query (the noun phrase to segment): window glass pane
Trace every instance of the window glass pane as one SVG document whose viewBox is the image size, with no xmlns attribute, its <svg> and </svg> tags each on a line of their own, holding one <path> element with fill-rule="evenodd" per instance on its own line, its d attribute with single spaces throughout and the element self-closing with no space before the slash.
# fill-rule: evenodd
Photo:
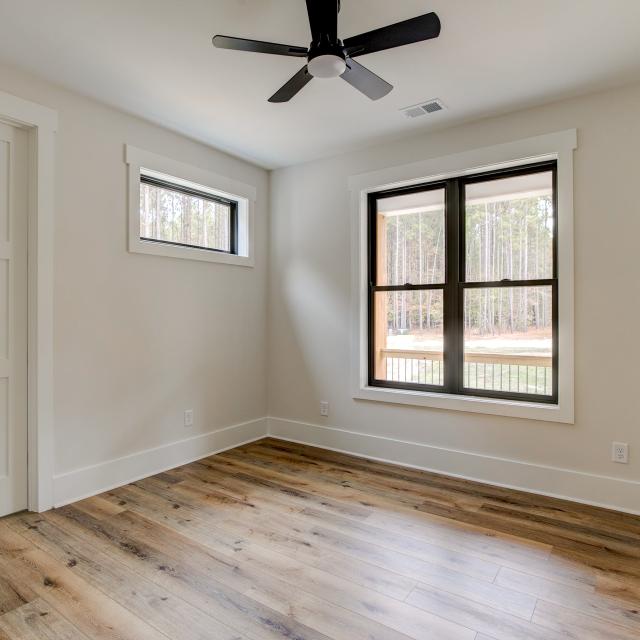
<svg viewBox="0 0 640 640">
<path fill-rule="evenodd" d="M 140 183 L 140 238 L 193 246 L 229 252 L 231 248 L 230 229 L 231 206 L 154 185 Z"/>
<path fill-rule="evenodd" d="M 444 380 L 443 353 L 443 290 L 423 290 L 421 291 L 406 291 L 376 292 L 374 299 L 375 326 L 374 330 L 375 358 L 374 367 L 375 379 L 418 384 L 442 385 Z"/>
<path fill-rule="evenodd" d="M 377 285 L 429 284 L 443 283 L 445 271 L 445 242 L 444 205 L 445 199 L 444 188 L 384 198 L 377 200 Z"/>
<path fill-rule="evenodd" d="M 548 286 L 535 287 L 511 287 L 466 289 L 464 296 L 464 359 L 463 384 L 467 388 L 546 395 L 552 395 L 552 288 Z"/>
<path fill-rule="evenodd" d="M 491 180 L 465 185 L 465 260 L 467 281 L 482 281 L 545 279 L 553 277 L 553 218 L 552 171 L 507 178 Z"/>
</svg>

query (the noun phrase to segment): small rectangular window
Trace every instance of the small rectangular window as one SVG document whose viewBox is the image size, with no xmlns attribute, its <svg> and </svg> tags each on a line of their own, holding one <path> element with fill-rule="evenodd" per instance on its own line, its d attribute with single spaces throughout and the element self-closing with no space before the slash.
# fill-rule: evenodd
<svg viewBox="0 0 640 640">
<path fill-rule="evenodd" d="M 169 180 L 140 172 L 140 221 L 139 238 L 144 241 L 237 255 L 238 203 L 207 192 L 195 185 L 182 181 L 174 183 Z"/>
<path fill-rule="evenodd" d="M 556 244 L 556 161 L 454 178 L 443 181 L 369 194 L 369 385 L 547 403 L 558 403 L 558 328 Z"/>
</svg>

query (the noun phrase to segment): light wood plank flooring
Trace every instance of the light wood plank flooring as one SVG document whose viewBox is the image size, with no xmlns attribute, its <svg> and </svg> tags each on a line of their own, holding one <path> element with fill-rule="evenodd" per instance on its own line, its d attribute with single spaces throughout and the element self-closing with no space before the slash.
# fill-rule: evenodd
<svg viewBox="0 0 640 640">
<path fill-rule="evenodd" d="M 0 639 L 259 640 L 628 640 L 640 638 L 640 518 L 609 511 L 413 470 L 272 439 L 265 439 L 44 514 L 22 513 L 0 520 Z"/>
</svg>

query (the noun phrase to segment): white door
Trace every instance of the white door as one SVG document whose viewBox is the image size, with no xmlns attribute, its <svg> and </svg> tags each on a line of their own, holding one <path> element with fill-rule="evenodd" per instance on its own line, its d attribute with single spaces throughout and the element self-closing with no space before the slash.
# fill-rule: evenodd
<svg viewBox="0 0 640 640">
<path fill-rule="evenodd" d="M 27 508 L 27 265 L 27 133 L 23 130 L 0 123 L 0 516 Z"/>
</svg>

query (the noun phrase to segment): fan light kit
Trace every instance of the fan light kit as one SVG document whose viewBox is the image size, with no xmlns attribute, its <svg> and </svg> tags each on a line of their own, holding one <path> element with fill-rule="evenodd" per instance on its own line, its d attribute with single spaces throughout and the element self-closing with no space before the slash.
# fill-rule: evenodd
<svg viewBox="0 0 640 640">
<path fill-rule="evenodd" d="M 346 63 L 345 59 L 336 55 L 329 54 L 317 56 L 309 61 L 307 67 L 308 72 L 314 77 L 321 78 L 334 78 L 342 75 L 346 70 Z"/>
<path fill-rule="evenodd" d="M 376 100 L 385 96 L 393 89 L 393 86 L 353 59 L 359 56 L 439 37 L 441 27 L 439 17 L 432 12 L 342 40 L 338 39 L 337 28 L 340 0 L 306 0 L 312 40 L 308 48 L 220 35 L 213 36 L 213 45 L 219 48 L 306 58 L 308 63 L 270 98 L 268 102 L 287 102 L 299 92 L 313 78 L 333 78 L 340 77 L 371 99 Z"/>
</svg>

